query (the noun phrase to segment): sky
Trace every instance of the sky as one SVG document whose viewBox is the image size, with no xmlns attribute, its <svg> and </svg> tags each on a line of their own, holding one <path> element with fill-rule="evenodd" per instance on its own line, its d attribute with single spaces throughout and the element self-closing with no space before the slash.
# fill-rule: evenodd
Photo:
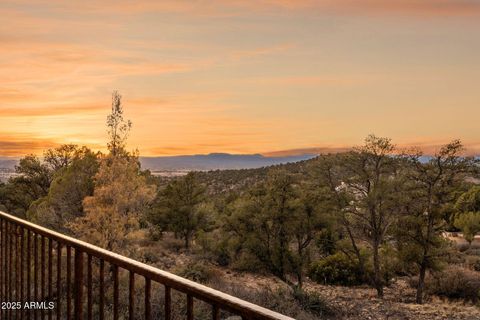
<svg viewBox="0 0 480 320">
<path fill-rule="evenodd" d="M 126 117 L 133 121 L 128 148 L 137 148 L 143 156 L 158 156 L 223 152 L 247 154 L 256 153 L 275 155 L 302 153 L 323 148 L 332 149 L 359 145 L 369 133 L 389 137 L 400 146 L 417 145 L 429 150 L 456 138 L 461 139 L 471 152 L 480 152 L 480 0 L 266 0 L 252 1 L 230 0 L 162 0 L 115 1 L 1 0 L 0 8 L 0 156 L 18 156 L 30 153 L 41 154 L 44 149 L 67 143 L 86 145 L 94 149 L 105 150 L 107 136 L 105 124 L 113 90 L 122 93 Z"/>
</svg>

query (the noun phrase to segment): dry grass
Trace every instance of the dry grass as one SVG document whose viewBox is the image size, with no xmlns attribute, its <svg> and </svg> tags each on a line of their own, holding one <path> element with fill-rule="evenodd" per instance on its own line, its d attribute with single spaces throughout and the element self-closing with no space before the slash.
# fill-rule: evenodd
<svg viewBox="0 0 480 320">
<path fill-rule="evenodd" d="M 209 279 L 207 285 L 280 312 L 287 313 L 294 318 L 306 320 L 321 319 L 340 319 L 351 320 L 355 319 L 422 320 L 469 320 L 480 319 L 480 308 L 462 301 L 453 301 L 433 295 L 429 296 L 424 306 L 415 304 L 415 291 L 408 283 L 406 278 L 398 279 L 392 282 L 391 286 L 385 289 L 385 299 L 381 300 L 376 298 L 376 291 L 366 286 L 354 287 L 330 286 L 317 284 L 307 279 L 305 283 L 305 290 L 318 295 L 325 304 L 325 307 L 336 312 L 334 315 L 325 315 L 321 317 L 305 312 L 298 301 L 294 301 L 291 289 L 282 282 L 272 276 L 233 271 L 229 269 L 210 265 L 215 270 L 213 279 Z M 168 271 L 182 270 L 198 261 L 199 256 L 181 249 L 174 239 L 168 237 L 162 241 L 152 241 L 148 243 L 142 243 L 141 249 L 136 252 L 145 256 L 150 260 L 148 263 Z M 476 240 L 475 246 L 480 245 L 480 241 Z"/>
</svg>

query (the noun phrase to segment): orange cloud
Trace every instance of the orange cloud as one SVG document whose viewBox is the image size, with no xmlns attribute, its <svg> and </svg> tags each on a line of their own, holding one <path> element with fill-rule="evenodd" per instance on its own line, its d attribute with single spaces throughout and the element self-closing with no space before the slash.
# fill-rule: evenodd
<svg viewBox="0 0 480 320">
<path fill-rule="evenodd" d="M 334 10 L 353 13 L 382 14 L 425 16 L 437 16 L 441 17 L 456 16 L 476 16 L 480 15 L 480 3 L 466 0 L 369 0 L 361 1 L 347 0 L 341 1 L 328 1 L 328 7 Z"/>
<path fill-rule="evenodd" d="M 0 134 L 6 152 L 37 152 L 39 144 L 72 142 L 102 148 L 105 138 L 104 119 L 109 110 L 111 90 L 118 89 L 124 96 L 127 117 L 134 123 L 130 144 L 148 154 L 206 153 L 223 151 L 243 153 L 293 149 L 314 146 L 331 148 L 357 143 L 371 131 L 407 140 L 418 135 L 446 137 L 457 136 L 473 141 L 478 134 L 477 81 L 475 53 L 479 43 L 472 26 L 445 19 L 423 22 L 424 17 L 476 17 L 480 15 L 480 2 L 459 0 L 266 0 L 253 1 L 233 0 L 194 1 L 184 0 L 120 0 L 116 1 L 2 0 L 0 6 L 2 21 L 0 28 Z M 421 24 L 413 24 L 410 19 L 383 19 L 383 17 L 420 17 Z"/>
<path fill-rule="evenodd" d="M 86 113 L 101 113 L 105 114 L 108 110 L 108 106 L 100 104 L 87 104 L 83 103 L 78 105 L 69 105 L 40 107 L 20 108 L 4 108 L 0 107 L 0 117 L 23 117 L 27 116 L 31 117 L 48 116 L 68 115 Z"/>
<path fill-rule="evenodd" d="M 289 50 L 295 47 L 293 44 L 281 44 L 283 45 L 279 45 L 268 47 L 263 47 L 249 50 L 237 51 L 232 53 L 232 58 L 237 60 L 239 59 L 256 57 L 257 56 L 271 55 L 272 54 L 281 53 Z"/>
<path fill-rule="evenodd" d="M 110 0 L 99 2 L 94 0 L 72 1 L 39 0 L 34 2 L 30 1 L 8 0 L 3 2 L 14 4 L 34 5 L 61 13 L 79 13 L 95 15 L 135 15 L 147 13 L 159 13 L 184 14 L 195 16 L 225 17 L 234 16 L 255 12 L 260 13 L 291 10 L 311 12 L 316 9 L 315 13 L 328 11 L 332 12 L 354 14 L 393 14 L 423 16 L 480 16 L 480 3 L 469 0 L 344 0 L 261 0 L 257 1 L 225 0 L 202 1 L 174 0 L 157 1 L 153 0 L 143 0 L 139 1 L 125 0 L 114 1 Z"/>
<path fill-rule="evenodd" d="M 249 6 L 253 9 L 256 7 L 265 10 L 271 10 L 276 8 L 280 8 L 286 10 L 300 10 L 318 13 L 327 12 L 334 12 L 344 14 L 377 14 L 427 16 L 437 16 L 441 17 L 452 16 L 480 16 L 480 3 L 475 1 L 465 0 L 361 0 L 363 1 L 355 0 L 265 0 L 258 2 L 250 2 L 244 5 Z M 231 4 L 241 5 L 241 2 L 233 0 Z"/>
<path fill-rule="evenodd" d="M 38 154 L 42 153 L 45 149 L 54 147 L 58 146 L 58 143 L 49 140 L 37 139 L 16 134 L 11 136 L 0 135 L 0 155 L 5 156 L 20 156 L 25 155 L 26 152 L 31 153 Z"/>
</svg>

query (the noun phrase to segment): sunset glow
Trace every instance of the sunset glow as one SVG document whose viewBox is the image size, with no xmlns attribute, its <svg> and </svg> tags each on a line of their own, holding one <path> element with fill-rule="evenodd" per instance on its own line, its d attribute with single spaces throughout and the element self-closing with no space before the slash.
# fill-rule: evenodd
<svg viewBox="0 0 480 320">
<path fill-rule="evenodd" d="M 101 150 L 106 146 L 105 120 L 110 108 L 111 93 L 114 89 L 122 93 L 126 116 L 134 122 L 128 148 L 138 148 L 142 155 L 173 155 L 217 152 L 283 154 L 306 152 L 319 148 L 341 148 L 359 144 L 368 133 L 390 137 L 401 146 L 419 145 L 429 150 L 454 138 L 460 138 L 472 152 L 480 152 L 480 62 L 480 0 L 353 0 L 173 1 L 17 1 L 6 0 L 0 3 L 0 156 L 17 156 L 29 153 L 41 153 L 43 149 L 64 143 L 73 143 Z"/>
</svg>

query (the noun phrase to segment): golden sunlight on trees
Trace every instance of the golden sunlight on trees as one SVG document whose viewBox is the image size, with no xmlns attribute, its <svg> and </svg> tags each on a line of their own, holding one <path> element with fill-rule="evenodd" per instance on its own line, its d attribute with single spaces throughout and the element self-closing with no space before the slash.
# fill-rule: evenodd
<svg viewBox="0 0 480 320">
<path fill-rule="evenodd" d="M 107 119 L 107 123 L 110 140 L 108 144 L 110 154 L 100 159 L 100 167 L 94 179 L 94 191 L 92 196 L 86 197 L 83 201 L 85 216 L 78 218 L 70 224 L 71 229 L 81 238 L 110 250 L 119 250 L 124 249 L 124 244 L 128 239 L 130 232 L 138 229 L 140 217 L 144 214 L 150 202 L 154 199 L 156 192 L 156 185 L 149 185 L 141 171 L 137 155 L 128 153 L 125 149 L 125 145 L 128 132 L 132 123 L 123 119 L 123 107 L 121 103 L 121 96 L 115 91 L 112 98 L 112 112 Z"/>
<path fill-rule="evenodd" d="M 70 225 L 74 232 L 80 237 L 85 240 L 110 250 L 124 249 L 124 244 L 128 239 L 129 233 L 139 228 L 139 219 L 155 196 L 156 189 L 154 185 L 147 185 L 145 177 L 140 174 L 140 167 L 136 157 L 115 157 L 111 155 L 101 160 L 100 168 L 95 177 L 95 184 L 93 196 L 85 198 L 83 202 L 85 216 L 77 219 Z"/>
<path fill-rule="evenodd" d="M 107 124 L 109 137 L 109 141 L 107 145 L 110 152 L 114 157 L 119 153 L 125 150 L 125 144 L 130 130 L 132 125 L 131 121 L 123 119 L 123 106 L 121 101 L 122 97 L 117 91 L 113 91 L 112 98 L 111 114 L 107 118 Z"/>
<path fill-rule="evenodd" d="M 415 152 L 401 154 L 388 137 L 367 136 L 363 145 L 345 152 L 321 155 L 309 160 L 253 169 L 201 171 L 175 176 L 157 176 L 141 168 L 138 152 L 128 152 L 126 148 L 131 122 L 125 118 L 120 94 L 113 92 L 111 114 L 107 117 L 108 155 L 75 145 L 64 145 L 45 151 L 43 159 L 29 154 L 20 160 L 14 176 L 5 183 L 0 183 L 0 208 L 55 230 L 168 270 L 182 276 L 214 286 L 213 279 L 224 270 L 229 274 L 274 278 L 286 288 L 287 297 L 273 292 L 274 300 L 261 302 L 265 306 L 279 309 L 299 319 L 316 319 L 332 312 L 318 293 L 328 286 L 340 290 L 362 290 L 358 285 L 370 286 L 376 290 L 378 298 L 382 299 L 385 287 L 390 297 L 394 287 L 405 283 L 412 301 L 422 305 L 433 294 L 442 297 L 479 301 L 480 263 L 475 235 L 480 233 L 480 161 L 462 154 L 463 146 L 457 139 L 445 145 L 435 154 L 425 155 Z M 302 312 L 308 316 L 304 318 L 297 317 Z M 229 283 L 236 280 L 227 275 Z"/>
</svg>

